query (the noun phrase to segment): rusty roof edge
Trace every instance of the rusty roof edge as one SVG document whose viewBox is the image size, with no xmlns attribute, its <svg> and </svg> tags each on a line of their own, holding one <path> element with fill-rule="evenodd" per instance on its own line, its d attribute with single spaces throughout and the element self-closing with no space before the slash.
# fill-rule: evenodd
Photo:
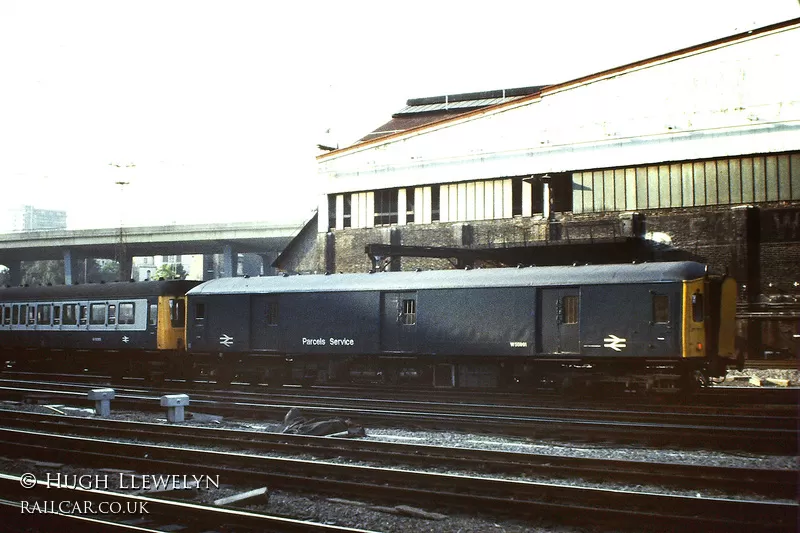
<svg viewBox="0 0 800 533">
<path fill-rule="evenodd" d="M 423 130 L 436 129 L 446 124 L 452 125 L 469 120 L 481 115 L 488 114 L 527 104 L 540 99 L 546 95 L 562 91 L 574 86 L 596 81 L 647 65 L 675 59 L 682 56 L 716 48 L 722 45 L 745 40 L 771 33 L 779 30 L 784 31 L 800 24 L 800 17 L 750 30 L 694 45 L 595 73 L 557 84 L 548 86 L 537 92 L 530 95 L 520 97 L 512 101 L 489 106 L 452 117 L 449 117 L 395 133 L 364 141 L 323 154 L 316 156 L 316 160 L 320 162 L 331 159 L 378 144 L 395 141 Z"/>
</svg>

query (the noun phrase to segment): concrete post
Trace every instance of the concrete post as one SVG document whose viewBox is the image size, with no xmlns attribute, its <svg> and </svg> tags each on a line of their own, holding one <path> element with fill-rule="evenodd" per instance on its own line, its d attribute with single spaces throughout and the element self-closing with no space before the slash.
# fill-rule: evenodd
<svg viewBox="0 0 800 533">
<path fill-rule="evenodd" d="M 115 390 L 111 388 L 103 388 L 99 389 L 93 389 L 89 391 L 87 395 L 89 400 L 95 400 L 95 411 L 97 416 L 106 417 L 110 415 L 110 400 L 115 397 Z"/>
<path fill-rule="evenodd" d="M 173 395 L 165 395 L 160 398 L 160 405 L 163 407 L 167 407 L 167 420 L 171 423 L 184 422 L 184 407 L 190 404 L 189 396 L 185 394 L 175 394 Z"/>
</svg>

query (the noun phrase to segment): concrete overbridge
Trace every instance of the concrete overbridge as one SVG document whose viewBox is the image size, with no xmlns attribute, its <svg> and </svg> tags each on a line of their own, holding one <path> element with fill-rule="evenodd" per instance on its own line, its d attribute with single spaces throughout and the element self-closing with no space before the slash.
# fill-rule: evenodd
<svg viewBox="0 0 800 533">
<path fill-rule="evenodd" d="M 21 261 L 64 260 L 65 282 L 70 285 L 78 262 L 86 258 L 101 258 L 114 259 L 120 263 L 120 279 L 131 279 L 132 258 L 137 256 L 203 254 L 223 254 L 223 271 L 225 276 L 235 275 L 236 253 L 253 253 L 261 255 L 265 265 L 269 265 L 303 227 L 304 221 L 281 224 L 262 222 L 197 225 L 148 226 L 79 230 L 47 230 L 0 234 L 0 264 L 10 268 L 12 285 L 19 284 L 21 279 Z"/>
</svg>

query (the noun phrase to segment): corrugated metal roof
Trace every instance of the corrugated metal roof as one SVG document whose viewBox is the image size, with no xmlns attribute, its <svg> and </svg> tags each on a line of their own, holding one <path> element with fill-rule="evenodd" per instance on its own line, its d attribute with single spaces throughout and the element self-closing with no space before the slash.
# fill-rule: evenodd
<svg viewBox="0 0 800 533">
<path fill-rule="evenodd" d="M 497 98 L 460 101 L 421 105 L 408 105 L 397 112 L 397 115 L 416 113 L 422 113 L 456 109 L 473 109 L 503 103 L 520 98 L 516 97 Z"/>
<path fill-rule="evenodd" d="M 640 67 L 694 53 L 735 42 L 748 39 L 774 31 L 778 31 L 800 25 L 800 17 L 756 29 L 743 32 L 674 51 L 584 76 L 554 85 L 542 86 L 541 90 L 512 100 L 529 101 L 569 88 L 596 81 L 609 76 L 615 76 Z M 322 160 L 339 155 L 355 148 L 361 149 L 366 142 L 375 142 L 378 138 L 403 135 L 406 131 L 396 131 L 388 134 L 362 139 L 358 143 L 328 153 L 317 156 L 317 160 Z M 479 114 L 483 108 L 467 110 L 463 114 L 472 113 Z M 453 120 L 459 115 L 442 117 L 440 121 Z M 505 102 L 495 106 L 487 106 L 495 109 L 511 103 Z M 416 128 L 420 130 L 428 124 L 424 124 Z M 433 100 L 441 97 L 432 97 Z"/>
<path fill-rule="evenodd" d="M 358 291 L 403 291 L 438 288 L 566 286 L 590 284 L 616 284 L 640 282 L 667 282 L 701 278 L 705 271 L 704 265 L 693 262 L 664 262 L 639 264 L 567 266 L 426 271 L 416 272 L 394 272 L 350 274 L 278 276 L 251 278 L 222 278 L 206 282 L 189 291 L 189 295 L 216 294 L 327 292 Z"/>
</svg>

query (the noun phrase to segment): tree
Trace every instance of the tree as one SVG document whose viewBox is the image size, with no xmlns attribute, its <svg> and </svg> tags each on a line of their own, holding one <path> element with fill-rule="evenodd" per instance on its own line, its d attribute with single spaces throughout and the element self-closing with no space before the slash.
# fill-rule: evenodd
<svg viewBox="0 0 800 533">
<path fill-rule="evenodd" d="M 155 272 L 151 275 L 150 279 L 154 280 L 165 279 L 163 280 L 181 279 L 185 279 L 187 274 L 182 264 L 173 265 L 165 263 L 158 267 Z"/>
<path fill-rule="evenodd" d="M 11 274 L 9 269 L 4 267 L 0 267 L 0 286 L 4 286 L 10 284 L 11 280 Z"/>
<path fill-rule="evenodd" d="M 98 275 L 98 280 L 108 282 L 116 281 L 120 281 L 120 266 L 118 262 L 114 261 L 111 261 L 104 264 L 99 268 Z"/>
<path fill-rule="evenodd" d="M 64 284 L 65 280 L 63 261 L 55 260 L 47 260 L 45 261 L 23 261 L 21 266 L 22 274 L 22 284 L 27 285 L 44 285 L 51 284 L 53 285 Z"/>
</svg>

